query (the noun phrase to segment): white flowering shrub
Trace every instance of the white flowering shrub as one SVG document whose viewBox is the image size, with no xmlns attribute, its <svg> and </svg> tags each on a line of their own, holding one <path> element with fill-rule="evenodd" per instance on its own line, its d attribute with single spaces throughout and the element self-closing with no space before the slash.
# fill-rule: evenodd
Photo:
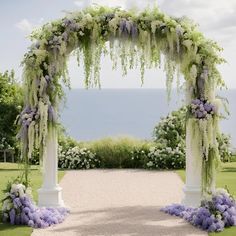
<svg viewBox="0 0 236 236">
<path fill-rule="evenodd" d="M 151 169 L 181 169 L 185 167 L 185 154 L 183 150 L 180 145 L 175 148 L 167 147 L 159 148 L 161 147 L 154 147 L 150 148 L 150 150 L 147 156 L 146 163 L 146 168 Z"/>
<path fill-rule="evenodd" d="M 68 148 L 69 149 L 62 149 L 61 145 L 60 147 L 59 145 L 58 165 L 59 168 L 72 169 L 88 169 L 95 168 L 100 166 L 100 160 L 97 158 L 95 153 L 86 148 L 81 148 L 77 146 Z"/>
<path fill-rule="evenodd" d="M 149 150 L 148 146 L 144 146 L 140 147 L 135 147 L 131 152 L 131 159 L 133 164 L 133 168 L 145 168 L 146 166 L 146 162 L 149 151 Z"/>
<path fill-rule="evenodd" d="M 185 133 L 186 135 L 185 122 L 187 109 L 188 108 L 184 107 L 176 111 L 174 111 L 165 117 L 161 119 L 159 123 L 155 126 L 153 133 L 154 139 L 155 142 L 164 144 L 164 145 L 168 147 L 175 148 L 180 144 L 184 146 L 185 144 Z"/>
<path fill-rule="evenodd" d="M 185 147 L 186 145 L 185 140 L 186 130 L 185 123 L 187 108 L 183 107 L 178 110 L 172 112 L 166 117 L 161 119 L 154 129 L 153 134 L 156 145 L 160 151 L 160 153 L 166 153 L 166 149 L 170 148 L 173 150 L 181 150 L 182 154 L 181 159 L 185 159 Z M 223 133 L 217 135 L 217 140 L 219 144 L 219 152 L 221 159 L 224 163 L 226 161 L 230 161 L 232 157 L 232 154 L 230 150 L 231 146 L 231 141 L 229 136 Z M 176 156 L 178 159 L 180 154 L 176 154 Z"/>
<path fill-rule="evenodd" d="M 223 133 L 221 135 L 217 137 L 217 140 L 219 144 L 219 150 L 221 161 L 226 162 L 227 162 L 231 161 L 232 155 L 233 155 L 231 149 L 231 138 L 230 136 Z"/>
<path fill-rule="evenodd" d="M 185 125 L 186 114 L 187 110 L 185 106 L 177 111 L 174 111 L 166 117 L 161 119 L 161 120 L 154 129 L 153 134 L 155 143 L 155 147 L 151 148 L 147 157 L 146 162 L 146 168 L 153 169 L 176 169 L 185 168 L 185 132 L 186 134 Z"/>
</svg>

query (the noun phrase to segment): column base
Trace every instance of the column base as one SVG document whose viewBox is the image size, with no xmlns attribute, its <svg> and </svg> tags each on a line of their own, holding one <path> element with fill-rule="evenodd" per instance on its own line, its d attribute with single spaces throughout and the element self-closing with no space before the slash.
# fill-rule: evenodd
<svg viewBox="0 0 236 236">
<path fill-rule="evenodd" d="M 53 208 L 60 207 L 64 207 L 64 203 L 62 199 L 62 188 L 58 186 L 57 186 L 53 188 L 46 188 L 42 187 L 41 189 L 38 189 L 38 206 L 41 207 L 55 207 Z"/>
<path fill-rule="evenodd" d="M 201 190 L 200 188 L 190 187 L 189 186 L 185 186 L 183 189 L 183 190 L 185 194 L 183 201 L 182 199 L 182 204 L 190 207 L 199 207 L 201 202 L 201 196 L 202 198 Z"/>
</svg>

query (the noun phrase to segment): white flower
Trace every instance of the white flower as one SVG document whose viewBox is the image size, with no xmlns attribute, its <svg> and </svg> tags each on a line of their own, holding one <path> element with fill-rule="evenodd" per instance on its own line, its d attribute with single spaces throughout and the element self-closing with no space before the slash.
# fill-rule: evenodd
<svg viewBox="0 0 236 236">
<path fill-rule="evenodd" d="M 10 199 L 6 199 L 3 203 L 2 210 L 3 212 L 7 210 L 7 206 L 10 202 Z"/>
<path fill-rule="evenodd" d="M 9 192 L 14 193 L 19 193 L 20 196 L 23 196 L 25 190 L 25 186 L 22 184 L 12 184 L 11 189 L 11 191 Z"/>
<path fill-rule="evenodd" d="M 25 192 L 25 194 L 29 196 L 31 199 L 32 197 L 32 188 L 30 187 L 28 187 Z"/>
<path fill-rule="evenodd" d="M 230 196 L 230 195 L 226 189 L 221 188 L 217 188 L 215 192 L 215 195 L 226 194 L 224 195 Z"/>
<path fill-rule="evenodd" d="M 83 31 L 79 31 L 79 33 L 82 37 L 84 34 L 84 32 Z"/>
<path fill-rule="evenodd" d="M 19 190 L 19 197 L 23 197 L 24 195 L 24 191 L 21 187 Z"/>
<path fill-rule="evenodd" d="M 10 199 L 6 199 L 3 203 L 2 210 L 3 212 L 11 210 L 13 208 L 13 204 Z"/>
<path fill-rule="evenodd" d="M 154 152 L 155 151 L 155 147 L 151 147 L 149 150 L 150 152 Z"/>
<path fill-rule="evenodd" d="M 12 193 L 16 193 L 17 191 L 17 185 L 16 184 L 12 184 L 10 192 Z"/>
<path fill-rule="evenodd" d="M 150 160 L 147 164 L 148 168 L 149 167 L 153 166 L 153 162 L 151 161 Z"/>
</svg>

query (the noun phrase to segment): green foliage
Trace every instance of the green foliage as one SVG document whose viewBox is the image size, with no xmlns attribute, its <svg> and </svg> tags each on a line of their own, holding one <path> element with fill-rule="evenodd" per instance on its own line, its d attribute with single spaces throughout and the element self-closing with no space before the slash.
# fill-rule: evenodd
<svg viewBox="0 0 236 236">
<path fill-rule="evenodd" d="M 59 152 L 58 150 L 59 160 L 58 167 L 61 168 L 77 169 L 100 168 L 146 168 L 146 159 L 150 148 L 155 144 L 148 141 L 144 141 L 129 137 L 105 138 L 100 140 L 87 142 L 79 142 L 68 136 L 61 134 L 59 138 Z M 38 152 L 34 151 L 31 160 L 31 164 L 39 164 L 39 157 Z M 86 162 L 89 165 L 86 168 Z"/>
<path fill-rule="evenodd" d="M 17 82 L 15 78 L 14 71 L 12 70 L 11 72 L 7 71 L 3 73 L 0 73 L 0 104 L 13 104 L 17 103 L 19 106 L 22 105 L 22 90 L 20 86 Z"/>
<path fill-rule="evenodd" d="M 154 139 L 155 142 L 163 144 L 168 147 L 175 148 L 181 145 L 179 144 L 184 145 L 185 141 L 186 129 L 185 125 L 186 115 L 187 110 L 185 106 L 179 109 L 179 110 L 171 112 L 167 117 L 162 118 L 160 122 L 158 124 L 154 129 L 153 133 Z"/>
<path fill-rule="evenodd" d="M 137 150 L 142 150 L 146 153 L 152 144 L 148 142 L 139 140 L 133 138 L 125 137 L 118 138 L 107 138 L 96 141 L 80 144 L 94 151 L 101 162 L 100 164 L 101 168 L 139 168 L 143 166 L 143 160 L 141 156 L 137 157 Z M 135 155 L 136 152 L 136 158 L 133 158 Z"/>
<path fill-rule="evenodd" d="M 232 138 L 228 135 L 223 133 L 217 137 L 217 139 L 219 146 L 219 150 L 221 161 L 226 162 L 230 162 L 233 158 L 233 157 L 232 153 L 230 149 L 232 148 L 231 139 Z"/>
<path fill-rule="evenodd" d="M 78 141 L 77 141 L 70 137 L 65 135 L 62 132 L 60 136 L 59 135 L 59 139 L 58 142 L 60 147 L 61 145 L 62 150 L 64 150 L 78 146 Z"/>
<path fill-rule="evenodd" d="M 181 144 L 177 147 L 172 149 L 171 147 L 165 147 L 159 148 L 161 147 L 155 147 L 151 148 L 149 153 L 148 154 L 146 162 L 146 168 L 151 169 L 181 169 L 185 168 L 185 155 L 184 150 L 181 150 Z"/>
<path fill-rule="evenodd" d="M 135 147 L 131 152 L 132 168 L 146 168 L 146 164 L 148 155 L 150 150 L 150 145 L 144 145 L 146 146 Z"/>
<path fill-rule="evenodd" d="M 172 112 L 166 117 L 161 119 L 161 120 L 155 127 L 153 133 L 154 140 L 157 145 L 161 144 L 161 146 L 168 147 L 174 149 L 180 147 L 183 151 L 183 155 L 185 155 L 185 144 L 186 128 L 187 108 L 183 107 L 178 110 Z M 231 150 L 231 141 L 229 136 L 223 133 L 217 132 L 218 149 L 220 157 L 222 162 L 230 161 L 232 156 Z M 212 135 L 212 131 L 210 129 L 207 135 Z M 209 125 L 208 124 L 208 128 L 213 126 Z M 205 130 L 204 126 L 202 130 Z M 197 132 L 196 130 L 192 132 Z"/>
<path fill-rule="evenodd" d="M 31 158 L 29 161 L 31 165 L 39 165 L 40 163 L 40 159 L 39 150 L 38 149 L 34 149 L 32 153 Z"/>
<path fill-rule="evenodd" d="M 19 85 L 15 79 L 13 71 L 9 72 L 9 71 L 4 72 L 6 73 L 0 73 L 0 129 L 0 149 L 4 149 L 13 148 L 17 151 L 18 147 L 18 144 L 16 138 L 17 131 L 17 127 L 15 123 L 16 118 L 20 111 L 23 105 L 23 94 L 21 86 Z"/>
<path fill-rule="evenodd" d="M 185 150 L 186 120 L 186 116 L 187 108 L 183 107 L 178 110 L 172 112 L 165 117 L 161 119 L 159 123 L 155 127 L 153 133 L 154 140 L 156 144 L 155 149 L 151 150 L 148 156 L 147 167 L 151 169 L 177 169 L 185 167 Z"/>
</svg>

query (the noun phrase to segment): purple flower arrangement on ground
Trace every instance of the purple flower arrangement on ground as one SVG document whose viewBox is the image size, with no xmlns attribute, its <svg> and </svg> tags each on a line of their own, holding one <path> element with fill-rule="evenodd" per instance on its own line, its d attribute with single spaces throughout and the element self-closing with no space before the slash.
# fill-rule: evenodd
<svg viewBox="0 0 236 236">
<path fill-rule="evenodd" d="M 161 210 L 166 213 L 180 217 L 184 219 L 193 225 L 209 232 L 216 232 L 223 231 L 224 227 L 236 226 L 236 204 L 234 198 L 224 189 L 218 189 L 212 196 L 210 200 L 203 200 L 199 208 L 195 208 L 189 207 L 179 204 L 175 204 L 162 208 Z"/>
<path fill-rule="evenodd" d="M 214 115 L 216 112 L 216 107 L 212 104 L 206 100 L 200 99 L 194 99 L 191 103 L 190 108 L 191 112 L 194 117 L 198 119 L 202 119 L 207 118 L 208 115 Z"/>
<path fill-rule="evenodd" d="M 64 208 L 43 208 L 45 207 L 40 208 L 36 206 L 32 199 L 31 193 L 31 189 L 26 187 L 22 184 L 12 184 L 10 191 L 6 195 L 6 197 L 3 202 L 3 209 L 2 207 L 3 215 L 3 222 L 9 222 L 13 225 L 27 225 L 34 228 L 44 228 L 56 224 L 63 222 L 65 218 L 69 213 L 68 209 Z"/>
</svg>

